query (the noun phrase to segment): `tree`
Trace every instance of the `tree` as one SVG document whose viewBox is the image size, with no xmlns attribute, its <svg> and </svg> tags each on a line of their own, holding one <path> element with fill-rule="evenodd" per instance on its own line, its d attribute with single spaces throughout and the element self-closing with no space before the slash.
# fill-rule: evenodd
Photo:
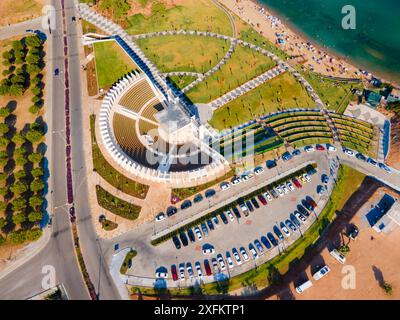
<svg viewBox="0 0 400 320">
<path fill-rule="evenodd" d="M 0 201 L 0 211 L 4 211 L 6 209 L 7 205 L 7 203 L 3 201 Z"/>
<path fill-rule="evenodd" d="M 0 187 L 0 195 L 4 197 L 8 192 L 8 188 L 6 187 Z"/>
<path fill-rule="evenodd" d="M 15 163 L 20 166 L 24 166 L 28 161 L 25 157 L 21 156 L 20 157 L 16 157 L 15 159 Z"/>
<path fill-rule="evenodd" d="M 0 123 L 0 134 L 5 134 L 9 131 L 9 127 L 8 125 L 4 123 Z"/>
<path fill-rule="evenodd" d="M 4 96 L 9 94 L 9 86 L 5 84 L 1 84 L 0 87 L 0 95 Z"/>
<path fill-rule="evenodd" d="M 20 84 L 12 84 L 9 89 L 9 95 L 14 96 L 21 96 L 23 93 L 24 89 L 22 85 Z"/>
<path fill-rule="evenodd" d="M 28 47 L 32 47 L 36 48 L 41 46 L 42 45 L 42 41 L 37 35 L 33 35 L 25 38 L 25 43 Z"/>
<path fill-rule="evenodd" d="M 39 130 L 34 129 L 30 129 L 26 134 L 25 138 L 32 143 L 34 143 L 38 142 L 42 139 L 43 135 Z"/>
<path fill-rule="evenodd" d="M 9 60 L 11 60 L 15 57 L 14 56 L 11 51 L 4 51 L 2 55 L 3 59 L 11 61 Z"/>
<path fill-rule="evenodd" d="M 20 197 L 21 198 L 17 198 L 12 201 L 12 207 L 14 211 L 21 211 L 25 209 L 27 205 L 26 206 L 26 202 L 24 198 Z"/>
<path fill-rule="evenodd" d="M 386 282 L 382 285 L 382 287 L 387 295 L 392 295 L 393 291 L 392 285 L 390 283 Z"/>
<path fill-rule="evenodd" d="M 16 75 L 11 78 L 11 82 L 14 84 L 19 84 L 23 85 L 24 84 L 26 79 L 25 78 L 23 75 Z"/>
<path fill-rule="evenodd" d="M 43 203 L 43 198 L 38 196 L 33 196 L 29 198 L 29 203 L 32 208 L 35 208 L 42 205 Z"/>
<path fill-rule="evenodd" d="M 12 139 L 11 139 L 16 145 L 23 144 L 26 140 L 24 136 L 20 133 L 16 133 Z"/>
<path fill-rule="evenodd" d="M 0 138 L 0 147 L 7 147 L 9 143 L 9 139 L 7 137 L 3 136 L 1 137 Z"/>
<path fill-rule="evenodd" d="M 19 180 L 20 180 L 26 177 L 26 173 L 25 170 L 20 170 L 14 173 L 14 177 Z"/>
<path fill-rule="evenodd" d="M 31 171 L 32 176 L 36 178 L 39 177 L 43 176 L 44 173 L 43 169 L 39 167 L 40 168 L 36 168 Z"/>
<path fill-rule="evenodd" d="M 17 225 L 21 224 L 22 223 L 26 220 L 26 217 L 24 213 L 16 213 L 18 214 L 13 214 L 12 219 L 13 223 Z"/>
<path fill-rule="evenodd" d="M 35 104 L 30 107 L 29 108 L 29 112 L 33 114 L 37 114 L 40 110 L 40 107 L 36 104 Z"/>
<path fill-rule="evenodd" d="M 31 191 L 36 192 L 44 189 L 44 183 L 43 181 L 39 179 L 35 179 L 35 180 L 31 182 L 30 187 Z"/>
<path fill-rule="evenodd" d="M 15 157 L 24 156 L 26 152 L 26 148 L 22 146 L 19 148 L 15 149 L 14 154 Z"/>
<path fill-rule="evenodd" d="M 38 95 L 42 93 L 42 89 L 40 87 L 36 86 L 31 89 L 33 90 L 31 90 L 34 95 Z"/>
<path fill-rule="evenodd" d="M 19 181 L 15 183 L 10 187 L 10 189 L 15 195 L 19 195 L 27 191 L 28 190 L 28 186 L 25 182 L 21 181 Z"/>
<path fill-rule="evenodd" d="M 43 217 L 43 213 L 40 211 L 34 211 L 28 214 L 28 220 L 31 222 L 36 222 L 41 221 Z"/>
<path fill-rule="evenodd" d="M 2 229 L 7 223 L 6 219 L 2 217 L 0 219 L 0 229 Z"/>
<path fill-rule="evenodd" d="M 4 107 L 2 108 L 0 108 L 0 117 L 4 118 L 8 117 L 11 113 L 9 109 L 10 108 Z"/>
<path fill-rule="evenodd" d="M 8 160 L 8 155 L 6 151 L 0 151 L 0 165 L 5 166 L 7 164 Z"/>
<path fill-rule="evenodd" d="M 41 70 L 39 66 L 35 64 L 28 64 L 27 69 L 27 71 L 31 76 L 36 75 L 39 73 L 40 73 Z"/>
<path fill-rule="evenodd" d="M 37 103 L 42 99 L 38 96 L 34 96 L 31 100 L 32 102 L 36 104 Z"/>
<path fill-rule="evenodd" d="M 16 51 L 20 51 L 25 49 L 25 47 L 21 41 L 19 40 L 15 40 L 14 42 L 13 40 L 12 46 L 15 52 Z"/>
<path fill-rule="evenodd" d="M 43 159 L 43 155 L 39 153 L 33 153 L 29 155 L 28 156 L 29 161 L 31 161 L 31 162 L 36 164 L 37 163 L 41 163 L 39 162 Z"/>
<path fill-rule="evenodd" d="M 38 64 L 40 60 L 40 56 L 37 54 L 33 54 L 31 53 L 27 55 L 26 60 L 28 63 L 33 64 Z"/>
<path fill-rule="evenodd" d="M 2 172 L 0 174 L 0 181 L 5 181 L 6 180 L 8 175 L 6 174 L 8 173 Z"/>
</svg>

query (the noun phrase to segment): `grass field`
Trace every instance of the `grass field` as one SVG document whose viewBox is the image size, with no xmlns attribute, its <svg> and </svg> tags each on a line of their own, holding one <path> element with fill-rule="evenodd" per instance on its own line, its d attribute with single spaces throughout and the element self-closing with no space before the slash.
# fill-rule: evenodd
<svg viewBox="0 0 400 320">
<path fill-rule="evenodd" d="M 154 2 L 151 11 L 150 15 L 136 14 L 128 18 L 129 26 L 126 31 L 131 34 L 138 34 L 159 31 L 179 29 L 209 31 L 232 36 L 232 28 L 228 16 L 210 0 L 177 0 L 173 8 L 166 8 L 161 2 Z"/>
<path fill-rule="evenodd" d="M 94 170 L 104 179 L 109 183 L 119 190 L 125 193 L 141 199 L 145 198 L 148 192 L 149 186 L 130 179 L 126 177 L 113 168 L 107 161 L 104 157 L 99 148 L 96 141 L 94 129 L 95 125 L 95 117 L 93 114 L 90 119 L 91 136 L 92 146 L 92 153 Z"/>
<path fill-rule="evenodd" d="M 98 82 L 100 88 L 106 89 L 110 87 L 117 81 L 126 74 L 138 68 L 137 66 L 130 58 L 115 41 L 109 41 L 105 42 L 98 42 L 94 44 L 94 48 L 96 67 L 97 76 Z"/>
<path fill-rule="evenodd" d="M 347 166 L 340 166 L 337 183 L 331 195 L 330 200 L 319 216 L 319 220 L 315 223 L 305 232 L 304 237 L 298 240 L 286 250 L 286 252 L 259 266 L 255 269 L 229 279 L 229 282 L 221 283 L 213 283 L 205 284 L 201 289 L 201 293 L 206 295 L 219 294 L 240 289 L 246 286 L 251 286 L 259 290 L 269 285 L 273 275 L 281 275 L 287 272 L 291 263 L 304 255 L 305 251 L 317 241 L 323 231 L 341 210 L 354 192 L 358 189 L 365 177 L 365 175 Z M 169 289 L 169 293 L 173 295 L 188 295 L 193 294 L 193 288 L 184 288 L 182 289 Z M 157 293 L 151 288 L 140 288 L 142 293 L 152 295 Z M 131 289 L 136 292 L 137 286 Z"/>
<path fill-rule="evenodd" d="M 96 187 L 96 192 L 98 204 L 103 208 L 111 212 L 112 213 L 124 218 L 131 220 L 135 220 L 140 215 L 141 207 L 125 201 L 121 199 L 116 197 L 108 192 L 98 185 Z"/>
<path fill-rule="evenodd" d="M 120 273 L 125 275 L 128 269 L 129 261 L 134 258 L 137 254 L 137 251 L 135 250 L 130 250 L 126 255 L 122 264 L 120 268 Z"/>
<path fill-rule="evenodd" d="M 177 88 L 182 89 L 197 79 L 196 77 L 188 76 L 170 76 L 172 77 L 168 77 L 168 78 Z"/>
<path fill-rule="evenodd" d="M 137 43 L 146 55 L 158 68 L 162 72 L 167 72 L 182 71 L 204 73 L 216 65 L 222 59 L 229 47 L 229 42 L 222 39 L 191 35 L 176 35 L 172 36 L 163 36 L 137 40 Z"/>
<path fill-rule="evenodd" d="M 214 113 L 210 123 L 213 127 L 219 130 L 232 127 L 253 119 L 258 116 L 274 112 L 278 110 L 288 109 L 298 107 L 310 107 L 314 105 L 314 102 L 300 83 L 289 73 L 284 73 L 256 88 L 218 109 Z"/>
<path fill-rule="evenodd" d="M 326 105 L 328 109 L 343 113 L 353 97 L 352 88 L 362 88 L 362 84 L 348 82 L 338 81 L 333 80 L 323 77 L 311 72 L 302 72 L 303 75 Z"/>
<path fill-rule="evenodd" d="M 207 103 L 234 89 L 244 83 L 270 69 L 276 65 L 275 61 L 251 49 L 239 45 L 228 61 L 220 69 L 205 80 L 187 92 L 187 97 L 196 103 Z"/>
</svg>

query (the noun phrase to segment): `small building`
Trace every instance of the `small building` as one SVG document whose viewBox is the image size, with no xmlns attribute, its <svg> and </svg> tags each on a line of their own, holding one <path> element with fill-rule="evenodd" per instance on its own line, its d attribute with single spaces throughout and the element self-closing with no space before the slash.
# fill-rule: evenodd
<svg viewBox="0 0 400 320">
<path fill-rule="evenodd" d="M 390 210 L 385 211 L 381 217 L 372 227 L 375 231 L 379 233 L 394 226 L 400 226 L 400 203 L 396 200 L 389 209 Z"/>
<path fill-rule="evenodd" d="M 373 91 L 365 91 L 366 103 L 367 104 L 372 107 L 375 108 L 381 103 L 382 97 L 380 94 Z"/>
</svg>

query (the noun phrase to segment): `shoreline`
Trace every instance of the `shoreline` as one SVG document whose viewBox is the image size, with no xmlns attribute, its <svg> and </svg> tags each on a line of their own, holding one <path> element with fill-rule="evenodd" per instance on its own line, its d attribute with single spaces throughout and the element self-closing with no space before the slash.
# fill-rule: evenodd
<svg viewBox="0 0 400 320">
<path fill-rule="evenodd" d="M 394 79 L 395 75 L 394 73 L 387 72 L 380 70 L 370 70 L 366 68 L 362 67 L 350 56 L 339 52 L 332 47 L 325 45 L 321 42 L 314 38 L 313 38 L 293 24 L 288 18 L 272 9 L 267 5 L 263 3 L 258 0 L 247 0 L 258 6 L 264 8 L 271 14 L 277 17 L 282 21 L 284 21 L 284 25 L 305 40 L 309 42 L 313 43 L 316 48 L 319 48 L 324 51 L 328 54 L 333 57 L 341 60 L 352 66 L 357 69 L 367 71 L 371 74 L 377 76 L 383 82 L 390 82 L 396 87 L 400 88 L 400 85 L 397 80 Z"/>
<path fill-rule="evenodd" d="M 398 81 L 394 79 L 394 75 L 383 71 L 369 70 L 362 67 L 353 59 L 349 56 L 336 51 L 334 48 L 327 46 L 305 33 L 288 20 L 285 16 L 278 13 L 267 5 L 257 0 L 217 0 L 241 19 L 252 27 L 265 38 L 272 42 L 279 48 L 284 51 L 290 56 L 295 56 L 299 55 L 304 57 L 306 61 L 303 66 L 312 71 L 328 77 L 336 78 L 335 77 L 352 79 L 356 78 L 369 80 L 374 75 L 383 81 L 392 83 L 395 87 L 399 87 Z M 281 45 L 276 43 L 277 38 L 275 34 L 281 31 L 285 39 L 285 43 Z M 273 28 L 271 21 L 267 19 L 268 15 L 276 18 L 278 22 Z M 364 74 L 360 71 L 368 71 L 368 74 Z"/>
</svg>

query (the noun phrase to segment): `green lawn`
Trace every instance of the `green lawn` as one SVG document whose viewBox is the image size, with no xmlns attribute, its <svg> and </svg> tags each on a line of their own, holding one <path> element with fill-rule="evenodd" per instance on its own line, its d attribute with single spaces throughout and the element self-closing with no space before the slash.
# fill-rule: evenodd
<svg viewBox="0 0 400 320">
<path fill-rule="evenodd" d="M 168 77 L 168 78 L 177 88 L 182 89 L 197 79 L 196 77 L 188 76 L 170 76 L 172 77 Z"/>
<path fill-rule="evenodd" d="M 168 8 L 159 2 L 153 2 L 152 9 L 150 15 L 146 16 L 142 14 L 136 14 L 128 18 L 129 26 L 126 31 L 131 34 L 138 34 L 158 31 L 183 29 L 190 30 L 209 31 L 232 36 L 232 28 L 228 17 L 223 10 L 218 7 L 210 0 L 187 0 L 178 2 L 181 4 Z"/>
<path fill-rule="evenodd" d="M 205 80 L 187 92 L 187 96 L 195 103 L 207 103 L 217 98 L 266 71 L 272 68 L 276 65 L 275 61 L 249 48 L 238 45 L 231 57 L 220 69 Z"/>
<path fill-rule="evenodd" d="M 96 187 L 96 192 L 98 204 L 103 208 L 109 211 L 114 214 L 130 220 L 135 220 L 140 215 L 141 207 L 125 201 L 121 199 L 116 197 L 108 192 L 98 185 Z"/>
<path fill-rule="evenodd" d="M 289 109 L 299 107 L 310 107 L 315 104 L 303 86 L 289 73 L 284 73 L 256 88 L 218 109 L 214 112 L 210 124 L 215 128 L 219 130 L 236 126 L 252 119 L 258 116 L 274 112 L 278 110 Z"/>
<path fill-rule="evenodd" d="M 326 104 L 327 108 L 338 112 L 343 113 L 353 97 L 351 90 L 353 88 L 357 88 L 361 89 L 363 85 L 356 83 L 348 82 L 332 80 L 308 71 L 306 72 L 301 72 L 305 78 L 310 84 L 325 104 Z"/>
<path fill-rule="evenodd" d="M 304 237 L 298 240 L 288 248 L 286 252 L 280 256 L 278 256 L 267 262 L 257 268 L 232 278 L 227 283 L 212 283 L 206 284 L 201 288 L 201 292 L 206 295 L 218 294 L 240 289 L 247 285 L 251 285 L 259 290 L 269 285 L 274 275 L 281 275 L 287 272 L 291 263 L 296 260 L 301 259 L 307 249 L 311 247 L 319 238 L 323 231 L 335 217 L 344 207 L 346 203 L 352 195 L 359 187 L 364 179 L 365 175 L 347 166 L 340 166 L 337 184 L 331 195 L 330 200 L 319 216 L 319 220 L 315 223 L 305 232 Z M 170 289 L 169 293 L 173 295 L 184 295 L 193 294 L 192 290 L 186 288 L 181 289 Z M 150 289 L 144 289 L 150 294 L 156 293 Z"/>
<path fill-rule="evenodd" d="M 133 70 L 138 69 L 137 65 L 130 58 L 115 41 L 108 41 L 104 42 L 98 42 L 93 45 L 94 49 L 96 66 L 96 70 L 98 82 L 100 88 L 106 89 L 110 87 L 122 77 Z"/>
<path fill-rule="evenodd" d="M 182 71 L 204 73 L 216 65 L 224 56 L 230 45 L 228 41 L 216 38 L 192 35 L 174 35 L 170 36 L 162 36 L 136 40 L 137 43 L 146 55 L 157 67 L 162 72 L 169 72 Z"/>
<path fill-rule="evenodd" d="M 137 251 L 135 250 L 130 250 L 126 255 L 122 264 L 120 268 L 120 273 L 125 275 L 128 269 L 128 265 L 130 260 L 134 258 L 137 254 Z"/>
<path fill-rule="evenodd" d="M 99 148 L 96 141 L 94 129 L 95 123 L 95 117 L 93 114 L 90 119 L 91 138 L 92 144 L 92 153 L 94 170 L 105 180 L 119 190 L 125 193 L 141 199 L 145 198 L 148 192 L 149 186 L 130 179 L 126 177 L 113 168 L 109 163 L 104 157 Z"/>
</svg>

